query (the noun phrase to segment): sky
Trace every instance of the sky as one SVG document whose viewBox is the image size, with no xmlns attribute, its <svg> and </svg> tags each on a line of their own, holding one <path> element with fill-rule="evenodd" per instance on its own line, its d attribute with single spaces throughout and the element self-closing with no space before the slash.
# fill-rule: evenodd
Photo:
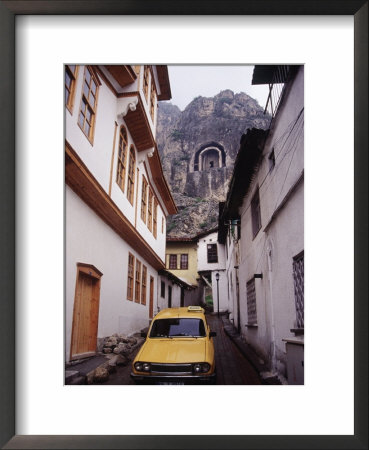
<svg viewBox="0 0 369 450">
<path fill-rule="evenodd" d="M 265 107 L 267 95 L 267 86 L 263 85 L 259 86 L 252 86 L 251 83 L 253 70 L 254 66 L 250 65 L 169 65 L 168 67 L 172 96 L 171 103 L 178 106 L 182 111 L 196 96 L 213 97 L 221 91 L 226 89 L 230 89 L 235 93 L 244 92 L 256 99 L 263 108 Z"/>
</svg>

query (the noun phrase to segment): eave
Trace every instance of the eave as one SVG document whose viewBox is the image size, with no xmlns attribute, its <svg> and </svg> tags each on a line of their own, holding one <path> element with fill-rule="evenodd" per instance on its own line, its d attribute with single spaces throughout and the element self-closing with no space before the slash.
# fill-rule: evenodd
<svg viewBox="0 0 369 450">
<path fill-rule="evenodd" d="M 132 225 L 94 177 L 69 143 L 66 140 L 65 153 L 65 182 L 87 205 L 129 245 L 149 264 L 157 270 L 163 269 L 165 267 L 164 263 Z"/>
<path fill-rule="evenodd" d="M 240 144 L 240 148 L 237 155 L 225 203 L 221 205 L 219 217 L 219 223 L 218 240 L 221 244 L 225 243 L 227 232 L 226 221 L 237 218 L 240 215 L 238 210 L 241 205 L 246 194 L 247 194 L 251 184 L 261 156 L 268 131 L 254 128 L 248 129 L 246 134 L 242 135 Z"/>
<path fill-rule="evenodd" d="M 117 82 L 119 86 L 123 88 L 133 83 L 137 78 L 137 76 L 133 69 L 130 65 L 105 65 L 105 67 Z"/>
<path fill-rule="evenodd" d="M 165 269 L 159 271 L 159 275 L 167 277 L 168 279 L 172 281 L 176 284 L 187 289 L 188 290 L 192 290 L 196 288 L 196 286 L 191 285 L 186 282 L 175 275 L 171 272 Z"/>
<path fill-rule="evenodd" d="M 124 116 L 124 120 L 127 126 L 135 144 L 135 146 L 138 152 L 149 149 L 155 147 L 155 140 L 151 128 L 151 126 L 147 117 L 143 103 L 140 95 L 136 93 L 137 102 L 132 109 L 128 107 L 128 113 Z"/>
<path fill-rule="evenodd" d="M 171 93 L 170 84 L 169 80 L 168 67 L 165 65 L 158 65 L 154 66 L 156 67 L 158 78 L 160 89 L 160 94 L 158 95 L 158 99 L 159 101 L 166 100 L 170 100 L 172 96 Z"/>
</svg>

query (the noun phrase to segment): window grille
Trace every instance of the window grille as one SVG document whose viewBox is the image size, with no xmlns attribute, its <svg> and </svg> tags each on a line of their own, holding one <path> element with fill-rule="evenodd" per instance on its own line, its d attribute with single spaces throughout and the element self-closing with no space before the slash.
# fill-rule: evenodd
<svg viewBox="0 0 369 450">
<path fill-rule="evenodd" d="M 252 325 L 257 323 L 257 318 L 256 301 L 256 297 L 255 282 L 254 278 L 247 282 L 247 302 L 248 320 L 248 324 Z"/>
<path fill-rule="evenodd" d="M 141 284 L 141 262 L 136 259 L 136 264 L 135 283 L 135 302 L 140 303 L 140 298 L 141 294 L 140 290 Z"/>
<path fill-rule="evenodd" d="M 86 67 L 85 71 L 81 103 L 78 121 L 78 124 L 91 142 L 94 130 L 96 111 L 97 101 L 98 87 L 98 83 L 90 69 Z"/>
<path fill-rule="evenodd" d="M 129 252 L 128 263 L 128 271 L 127 290 L 127 299 L 129 300 L 133 300 L 133 293 L 134 273 L 134 264 L 135 260 L 134 256 L 130 253 Z"/>
<path fill-rule="evenodd" d="M 301 253 L 294 258 L 293 263 L 293 267 L 294 289 L 295 297 L 296 319 L 296 324 L 297 328 L 304 328 L 304 255 L 305 254 Z"/>
<path fill-rule="evenodd" d="M 148 197 L 148 212 L 147 225 L 149 230 L 152 231 L 153 221 L 153 193 L 150 187 L 149 186 Z"/>
<path fill-rule="evenodd" d="M 143 90 L 146 101 L 148 101 L 149 83 L 149 77 L 150 67 L 146 65 L 145 67 L 144 65 L 144 69 L 143 86 Z"/>
<path fill-rule="evenodd" d="M 127 197 L 130 203 L 133 205 L 134 197 L 135 174 L 135 151 L 132 145 L 130 149 L 129 159 L 128 172 L 127 193 Z"/>
<path fill-rule="evenodd" d="M 143 176 L 142 179 L 142 184 L 141 203 L 141 217 L 142 221 L 146 223 L 147 207 L 147 192 L 148 184 L 145 178 Z"/>
<path fill-rule="evenodd" d="M 74 65 L 66 65 L 65 68 L 65 103 L 68 109 L 72 112 L 74 98 L 75 88 L 75 84 L 78 71 L 78 66 Z"/>
<path fill-rule="evenodd" d="M 176 254 L 174 254 L 169 255 L 169 269 L 177 269 L 177 256 Z"/>
<path fill-rule="evenodd" d="M 153 206 L 153 235 L 156 239 L 157 235 L 157 221 L 158 207 L 158 203 L 156 198 L 154 195 Z"/>
<path fill-rule="evenodd" d="M 180 267 L 183 270 L 187 270 L 188 268 L 188 254 L 181 254 Z"/>
<path fill-rule="evenodd" d="M 117 169 L 116 182 L 124 193 L 125 184 L 126 164 L 126 160 L 128 145 L 127 130 L 122 126 L 120 130 L 119 147 L 118 156 Z"/>
<path fill-rule="evenodd" d="M 142 283 L 141 300 L 141 304 L 146 305 L 146 294 L 147 288 L 146 290 L 147 282 L 147 268 L 144 264 L 142 267 Z"/>
<path fill-rule="evenodd" d="M 217 249 L 217 244 L 208 244 L 207 247 L 207 255 L 208 263 L 216 263 L 218 262 Z"/>
</svg>

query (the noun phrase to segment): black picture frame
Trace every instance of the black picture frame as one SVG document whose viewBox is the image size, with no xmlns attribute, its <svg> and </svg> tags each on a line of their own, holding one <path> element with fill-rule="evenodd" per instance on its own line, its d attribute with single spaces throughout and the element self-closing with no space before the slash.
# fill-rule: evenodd
<svg viewBox="0 0 369 450">
<path fill-rule="evenodd" d="M 368 0 L 236 0 L 188 1 L 157 0 L 153 1 L 139 0 L 58 0 L 0 1 L 0 97 L 1 101 L 0 116 L 0 228 L 1 255 L 0 262 L 0 378 L 0 445 L 7 449 L 49 449 L 53 448 L 78 449 L 108 448 L 113 449 L 221 449 L 293 449 L 368 449 L 368 217 Z M 15 267 L 15 98 L 15 16 L 21 14 L 85 14 L 166 15 L 170 14 L 241 15 L 308 15 L 350 15 L 354 16 L 355 64 L 354 114 L 355 118 L 354 140 L 355 188 L 354 243 L 355 256 L 354 293 L 355 323 L 354 376 L 355 392 L 354 436 L 303 436 L 299 435 L 267 436 L 234 435 L 230 436 L 189 435 L 177 436 L 41 436 L 15 436 L 15 294 L 16 290 Z M 344 356 L 337 364 L 344 364 Z"/>
</svg>

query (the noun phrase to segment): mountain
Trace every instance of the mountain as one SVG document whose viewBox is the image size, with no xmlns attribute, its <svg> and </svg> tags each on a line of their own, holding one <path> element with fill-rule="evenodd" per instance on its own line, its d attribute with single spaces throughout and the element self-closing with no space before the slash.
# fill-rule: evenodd
<svg viewBox="0 0 369 450">
<path fill-rule="evenodd" d="M 256 100 L 244 93 L 235 94 L 230 90 L 225 90 L 211 98 L 198 96 L 182 111 L 176 106 L 169 103 L 161 103 L 159 109 L 156 138 L 165 176 L 171 189 L 173 197 L 180 213 L 169 218 L 167 232 L 168 236 L 189 237 L 217 226 L 219 201 L 225 201 L 229 181 L 231 177 L 234 163 L 239 147 L 241 137 L 248 128 L 268 128 L 270 120 Z"/>
</svg>

